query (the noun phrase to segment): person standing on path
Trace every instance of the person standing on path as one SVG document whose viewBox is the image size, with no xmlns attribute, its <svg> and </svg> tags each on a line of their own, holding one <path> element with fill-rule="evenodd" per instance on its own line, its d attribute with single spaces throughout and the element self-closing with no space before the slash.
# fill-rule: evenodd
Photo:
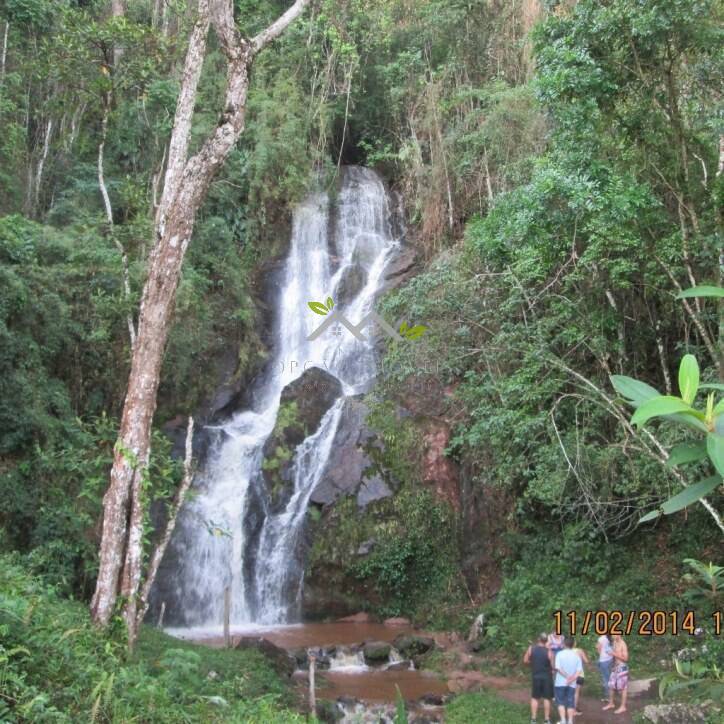
<svg viewBox="0 0 724 724">
<path fill-rule="evenodd" d="M 550 633 L 548 637 L 547 644 L 548 648 L 551 653 L 551 661 L 554 662 L 556 656 L 564 647 L 564 639 L 563 634 L 554 632 Z"/>
<path fill-rule="evenodd" d="M 615 708 L 615 691 L 621 692 L 621 703 L 618 709 L 613 712 L 616 714 L 621 714 L 626 712 L 628 682 L 629 676 L 629 671 L 628 662 L 629 658 L 627 646 L 621 634 L 613 634 L 612 648 L 613 662 L 613 666 L 609 681 L 609 703 L 603 707 L 603 711 Z"/>
<path fill-rule="evenodd" d="M 575 713 L 575 695 L 578 679 L 583 673 L 583 666 L 580 656 L 573 650 L 574 642 L 573 637 L 565 637 L 564 642 L 564 649 L 558 652 L 555 658 L 555 669 L 556 673 L 555 684 L 555 697 L 560 719 L 560 724 L 573 724 Z"/>
<path fill-rule="evenodd" d="M 545 720 L 545 724 L 550 724 L 550 716 L 551 700 L 553 696 L 552 675 L 551 656 L 547 644 L 547 637 L 546 633 L 541 633 L 536 644 L 529 646 L 524 655 L 523 662 L 530 665 L 532 678 L 531 693 L 531 724 L 536 724 L 539 702 L 542 698 Z"/>
<path fill-rule="evenodd" d="M 609 702 L 609 690 L 608 686 L 613 663 L 613 658 L 611 640 L 610 635 L 606 634 L 598 638 L 596 647 L 598 652 L 598 666 L 600 674 L 602 687 L 602 701 Z"/>
<path fill-rule="evenodd" d="M 578 654 L 582 662 L 582 672 L 576 681 L 577 685 L 575 692 L 575 711 L 576 715 L 582 714 L 579 705 L 581 690 L 585 681 L 585 670 L 584 665 L 589 665 L 590 662 L 586 653 L 581 647 L 574 647 L 574 652 Z"/>
</svg>

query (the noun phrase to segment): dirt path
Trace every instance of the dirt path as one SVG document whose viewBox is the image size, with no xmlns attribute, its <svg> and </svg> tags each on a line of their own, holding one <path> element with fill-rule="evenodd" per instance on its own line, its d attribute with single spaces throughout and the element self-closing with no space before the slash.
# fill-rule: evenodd
<svg viewBox="0 0 724 724">
<path fill-rule="evenodd" d="M 579 705 L 583 713 L 576 718 L 576 722 L 591 724 L 633 724 L 632 713 L 643 708 L 644 703 L 640 701 L 640 697 L 633 697 L 629 700 L 628 713 L 616 715 L 611 711 L 602 711 L 604 703 L 594 698 L 583 694 Z M 489 676 L 484 678 L 482 686 L 492 689 L 501 697 L 512 702 L 526 704 L 530 701 L 530 690 L 517 681 L 500 677 Z M 551 721 L 557 721 L 553 706 Z M 543 713 L 539 711 L 539 719 Z"/>
<path fill-rule="evenodd" d="M 530 689 L 524 682 L 512 678 L 490 675 L 471 670 L 455 671 L 448 674 L 448 686 L 453 692 L 468 691 L 474 691 L 481 688 L 492 690 L 500 697 L 515 703 L 528 704 L 530 700 Z M 603 703 L 592 695 L 584 693 L 580 701 L 581 715 L 576 718 L 576 722 L 591 724 L 633 724 L 632 714 L 642 709 L 648 701 L 644 696 L 630 696 L 628 704 L 628 712 L 623 714 L 614 714 L 612 710 L 602 711 Z M 551 720 L 555 722 L 558 718 L 553 704 Z M 539 710 L 539 720 L 543 712 Z"/>
</svg>

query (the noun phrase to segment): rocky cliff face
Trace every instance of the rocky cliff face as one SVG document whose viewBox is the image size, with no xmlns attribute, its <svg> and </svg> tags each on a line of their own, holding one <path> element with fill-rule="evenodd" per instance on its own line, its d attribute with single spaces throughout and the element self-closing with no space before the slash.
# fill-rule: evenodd
<svg viewBox="0 0 724 724">
<path fill-rule="evenodd" d="M 312 367 L 284 388 L 281 395 L 280 408 L 276 424 L 263 449 L 264 460 L 262 466 L 263 475 L 269 492 L 273 510 L 279 509 L 287 503 L 292 492 L 292 476 L 294 451 L 305 439 L 316 432 L 324 415 L 342 394 L 342 386 L 336 378 L 320 368 Z"/>
</svg>

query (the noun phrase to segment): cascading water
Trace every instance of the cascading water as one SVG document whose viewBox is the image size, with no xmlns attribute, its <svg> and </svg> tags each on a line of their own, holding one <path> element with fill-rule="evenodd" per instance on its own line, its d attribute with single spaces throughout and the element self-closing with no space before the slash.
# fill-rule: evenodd
<svg viewBox="0 0 724 724">
<path fill-rule="evenodd" d="M 383 281 L 385 268 L 399 245 L 393 234 L 388 194 L 378 176 L 367 168 L 347 167 L 337 202 L 333 206 L 327 193 L 312 194 L 294 210 L 291 243 L 278 304 L 272 365 L 253 393 L 252 407 L 209 429 L 214 436 L 203 471 L 196 477 L 194 495 L 182 511 L 170 548 L 175 565 L 163 567 L 159 573 L 170 619 L 187 627 L 216 628 L 222 624 L 225 588 L 231 588 L 231 623 L 235 625 L 287 623 L 298 615 L 303 579 L 301 539 L 309 499 L 324 470 L 340 418 L 343 398 L 338 399 L 325 414 L 317 430 L 296 449 L 292 468 L 293 490 L 283 510 L 273 510 L 262 476 L 263 448 L 276 423 L 282 390 L 309 366 L 320 367 L 340 380 L 344 396 L 365 391 L 376 372 L 374 347 L 336 325 L 312 341 L 307 338 L 324 319 L 310 312 L 306 303 L 334 298 L 338 308 L 354 325 L 369 312 Z"/>
</svg>

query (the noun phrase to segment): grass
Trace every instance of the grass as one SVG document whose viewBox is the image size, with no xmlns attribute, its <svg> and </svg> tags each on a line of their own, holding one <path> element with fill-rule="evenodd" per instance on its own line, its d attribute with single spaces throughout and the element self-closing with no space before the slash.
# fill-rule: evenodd
<svg viewBox="0 0 724 724">
<path fill-rule="evenodd" d="M 0 722 L 102 722 L 111 724 L 133 722 L 166 724 L 211 722 L 288 724 L 305 722 L 307 718 L 291 710 L 292 698 L 290 689 L 261 654 L 252 650 L 217 650 L 180 641 L 148 627 L 143 628 L 135 654 L 127 657 L 122 627 L 117 620 L 106 632 L 92 626 L 85 604 L 60 598 L 54 591 L 27 573 L 19 556 L 0 556 Z"/>
<path fill-rule="evenodd" d="M 530 715 L 530 711 L 527 705 L 513 703 L 505 700 L 488 691 L 483 691 L 476 693 L 462 694 L 454 698 L 445 708 L 445 724 L 470 724 L 474 722 L 506 722 L 527 721 Z"/>
</svg>

